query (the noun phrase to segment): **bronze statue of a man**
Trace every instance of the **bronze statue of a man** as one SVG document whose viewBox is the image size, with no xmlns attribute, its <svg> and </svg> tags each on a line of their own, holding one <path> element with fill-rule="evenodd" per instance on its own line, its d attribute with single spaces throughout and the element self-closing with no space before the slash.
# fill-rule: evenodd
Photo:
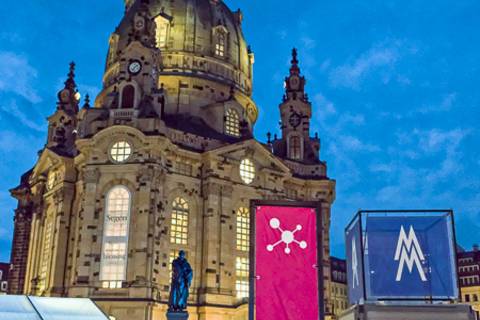
<svg viewBox="0 0 480 320">
<path fill-rule="evenodd" d="M 170 294 L 169 303 L 169 311 L 174 312 L 179 312 L 184 311 L 187 307 L 187 303 L 189 292 L 189 290 L 193 276 L 193 271 L 190 265 L 185 257 L 185 252 L 181 250 L 178 257 L 172 263 L 172 274 Z"/>
</svg>

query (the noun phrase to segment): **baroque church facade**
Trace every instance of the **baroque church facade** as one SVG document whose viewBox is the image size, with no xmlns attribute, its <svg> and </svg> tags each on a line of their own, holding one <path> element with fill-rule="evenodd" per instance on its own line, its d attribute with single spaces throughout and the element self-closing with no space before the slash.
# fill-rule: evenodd
<svg viewBox="0 0 480 320">
<path fill-rule="evenodd" d="M 311 135 L 312 106 L 305 91 L 306 80 L 301 76 L 297 52 L 293 51 L 290 71 L 285 81 L 285 94 L 280 105 L 281 137 L 269 137 L 265 144 L 253 138 L 253 129 L 259 112 L 252 98 L 254 56 L 243 37 L 241 11 L 232 12 L 222 0 L 125 0 L 125 15 L 110 39 L 102 91 L 91 104 L 88 95 L 81 104 L 75 81 L 75 67 L 72 62 L 64 88 L 59 92 L 56 110 L 48 119 L 48 139 L 34 167 L 23 175 L 19 186 L 10 191 L 17 200 L 9 293 L 33 295 L 92 298 L 105 312 L 118 320 L 137 319 L 165 319 L 168 301 L 171 262 L 180 250 L 185 250 L 194 272 L 188 310 L 192 319 L 245 320 L 248 312 L 249 222 L 249 202 L 253 199 L 322 201 L 323 216 L 325 302 L 327 315 L 331 306 L 329 254 L 330 209 L 335 197 L 335 181 L 328 178 L 326 163 L 320 160 L 320 138 Z"/>
</svg>

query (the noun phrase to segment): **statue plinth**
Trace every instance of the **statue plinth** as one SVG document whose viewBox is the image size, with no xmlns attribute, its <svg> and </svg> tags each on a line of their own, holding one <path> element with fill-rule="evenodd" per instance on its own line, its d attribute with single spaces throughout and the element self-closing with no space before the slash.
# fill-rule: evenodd
<svg viewBox="0 0 480 320">
<path fill-rule="evenodd" d="M 189 316 L 188 312 L 184 311 L 176 311 L 178 312 L 172 311 L 168 311 L 167 314 L 167 320 L 188 320 Z"/>
</svg>

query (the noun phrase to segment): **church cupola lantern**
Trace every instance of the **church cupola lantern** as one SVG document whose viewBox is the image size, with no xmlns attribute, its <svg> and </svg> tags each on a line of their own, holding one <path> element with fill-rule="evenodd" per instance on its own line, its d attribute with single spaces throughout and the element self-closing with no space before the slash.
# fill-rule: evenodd
<svg viewBox="0 0 480 320">
<path fill-rule="evenodd" d="M 307 95 L 305 93 L 305 88 L 306 82 L 305 78 L 301 75 L 299 65 L 297 49 L 294 48 L 292 51 L 292 57 L 290 70 L 290 74 L 285 80 L 285 84 L 286 92 L 285 99 L 294 99 L 294 100 L 298 99 L 308 101 Z"/>
<path fill-rule="evenodd" d="M 310 125 L 312 114 L 312 107 L 305 90 L 306 81 L 305 77 L 301 75 L 297 50 L 293 48 L 292 53 L 291 67 L 288 75 L 285 80 L 285 92 L 282 103 L 280 105 L 280 112 L 281 116 L 280 127 L 282 131 L 282 138 L 273 140 L 273 147 L 275 154 L 279 155 L 287 159 L 299 162 L 313 162 L 318 161 L 319 151 L 319 139 L 310 137 Z"/>
<path fill-rule="evenodd" d="M 67 79 L 64 83 L 64 88 L 58 92 L 58 97 L 57 108 L 54 114 L 48 118 L 49 126 L 47 142 L 46 146 L 55 152 L 65 155 L 74 155 L 75 151 L 75 142 L 76 136 L 77 118 L 79 111 L 79 105 L 81 97 L 75 81 L 75 63 L 71 61 Z"/>
<path fill-rule="evenodd" d="M 78 91 L 77 86 L 75 82 L 75 63 L 71 61 L 69 72 L 67 76 L 67 80 L 64 83 L 64 88 L 58 92 L 58 98 L 57 109 L 66 111 L 68 113 L 77 113 L 79 109 L 80 95 Z"/>
</svg>

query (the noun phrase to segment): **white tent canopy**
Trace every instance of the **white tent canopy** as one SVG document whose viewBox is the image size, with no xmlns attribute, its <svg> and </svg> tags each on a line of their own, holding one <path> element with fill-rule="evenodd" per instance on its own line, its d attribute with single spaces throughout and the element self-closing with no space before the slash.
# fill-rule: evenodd
<svg viewBox="0 0 480 320">
<path fill-rule="evenodd" d="M 54 298 L 40 297 L 18 296 L 0 296 L 0 320 L 62 320 L 66 319 L 71 320 L 108 320 L 108 318 L 90 299 L 72 298 Z"/>
</svg>

